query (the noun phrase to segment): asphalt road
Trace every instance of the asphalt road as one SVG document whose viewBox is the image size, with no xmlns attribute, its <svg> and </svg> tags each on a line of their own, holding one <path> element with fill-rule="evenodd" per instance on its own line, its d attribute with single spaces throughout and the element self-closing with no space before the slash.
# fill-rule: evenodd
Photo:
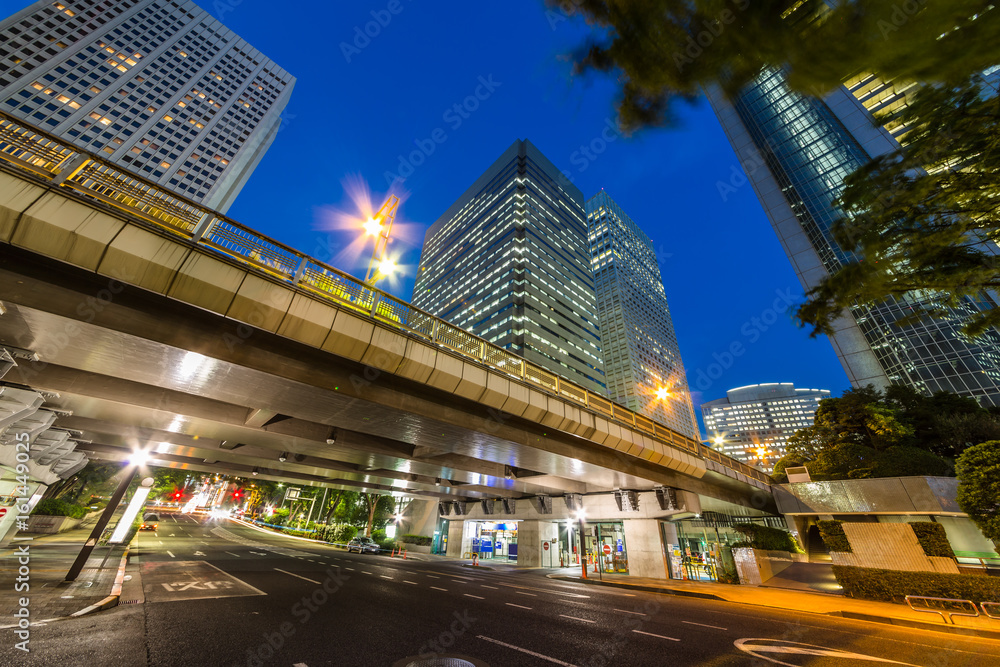
<svg viewBox="0 0 1000 667">
<path fill-rule="evenodd" d="M 390 666 L 410 656 L 458 655 L 482 666 L 553 666 L 771 665 L 853 667 L 892 663 L 936 667 L 1000 665 L 1000 642 L 729 603 L 589 586 L 544 578 L 542 571 L 471 570 L 453 562 L 391 559 L 385 556 L 353 554 L 252 529 L 230 521 L 163 513 L 157 533 L 140 533 L 138 552 L 145 602 L 32 628 L 30 655 L 8 649 L 16 639 L 7 636 L 0 664 L 111 666 L 271 665 L 302 667 L 363 665 Z"/>
</svg>

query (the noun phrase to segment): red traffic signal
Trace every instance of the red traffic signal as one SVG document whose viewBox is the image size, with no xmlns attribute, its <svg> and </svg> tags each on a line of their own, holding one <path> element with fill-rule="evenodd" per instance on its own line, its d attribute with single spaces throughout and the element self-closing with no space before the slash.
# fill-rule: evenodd
<svg viewBox="0 0 1000 667">
<path fill-rule="evenodd" d="M 173 499 L 177 500 L 181 499 L 182 495 L 182 492 L 176 490 L 173 494 Z"/>
</svg>

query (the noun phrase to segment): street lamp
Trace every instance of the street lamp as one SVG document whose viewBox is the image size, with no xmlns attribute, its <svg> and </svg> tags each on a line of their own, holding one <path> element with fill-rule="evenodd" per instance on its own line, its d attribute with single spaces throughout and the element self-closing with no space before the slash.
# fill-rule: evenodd
<svg viewBox="0 0 1000 667">
<path fill-rule="evenodd" d="M 74 581 L 82 570 L 107 525 L 126 492 L 137 471 L 146 464 L 149 458 L 148 452 L 136 449 L 129 458 L 126 466 L 122 472 L 122 479 L 109 501 L 104 511 L 96 523 L 91 534 L 72 565 L 66 576 L 66 581 Z"/>
<path fill-rule="evenodd" d="M 364 282 L 369 285 L 373 285 L 381 278 L 390 275 L 395 269 L 395 263 L 385 256 L 386 251 L 399 198 L 394 195 L 390 195 L 376 214 L 367 220 L 363 225 L 366 235 L 377 237 Z"/>
<path fill-rule="evenodd" d="M 656 390 L 656 396 L 658 400 L 666 400 L 669 395 L 667 388 L 661 387 Z"/>
</svg>

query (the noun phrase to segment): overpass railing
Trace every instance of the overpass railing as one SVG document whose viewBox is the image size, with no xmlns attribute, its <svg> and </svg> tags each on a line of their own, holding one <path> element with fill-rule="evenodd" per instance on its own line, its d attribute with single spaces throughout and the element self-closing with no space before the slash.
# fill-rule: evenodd
<svg viewBox="0 0 1000 667">
<path fill-rule="evenodd" d="M 55 185 L 97 200 L 188 241 L 230 257 L 257 270 L 394 328 L 424 339 L 550 393 L 569 399 L 617 422 L 720 465 L 722 472 L 738 479 L 737 473 L 768 486 L 772 481 L 766 474 L 720 453 L 540 367 L 512 353 L 371 286 L 346 273 L 306 255 L 147 180 L 112 165 L 97 156 L 66 144 L 61 140 L 0 111 L 0 158 Z"/>
</svg>

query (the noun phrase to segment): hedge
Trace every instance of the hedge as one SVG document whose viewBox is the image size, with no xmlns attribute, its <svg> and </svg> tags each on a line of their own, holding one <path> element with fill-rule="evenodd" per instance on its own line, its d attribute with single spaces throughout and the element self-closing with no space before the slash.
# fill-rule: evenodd
<svg viewBox="0 0 1000 667">
<path fill-rule="evenodd" d="M 846 596 L 863 599 L 890 602 L 902 602 L 907 595 L 969 600 L 977 604 L 984 601 L 1000 602 L 1000 577 L 977 574 L 952 574 L 890 570 L 834 565 L 832 569 Z"/>
<path fill-rule="evenodd" d="M 51 516 L 64 516 L 74 518 L 84 518 L 88 512 L 88 508 L 57 499 L 43 499 L 37 505 L 32 514 Z"/>
<path fill-rule="evenodd" d="M 955 558 L 955 555 L 946 535 L 944 528 L 941 524 L 934 522 L 915 522 L 909 524 L 912 528 L 925 554 L 930 557 L 940 557 Z"/>
<path fill-rule="evenodd" d="M 821 537 L 829 552 L 853 553 L 853 550 L 842 526 L 842 522 L 834 520 L 825 520 L 817 522 Z"/>
<path fill-rule="evenodd" d="M 802 550 L 790 533 L 784 530 L 756 524 L 734 524 L 733 529 L 747 536 L 747 540 L 735 545 L 770 551 L 787 551 L 791 553 L 802 553 Z"/>
<path fill-rule="evenodd" d="M 401 536 L 400 541 L 409 544 L 424 546 L 432 545 L 433 537 L 411 534 L 405 534 Z"/>
</svg>

